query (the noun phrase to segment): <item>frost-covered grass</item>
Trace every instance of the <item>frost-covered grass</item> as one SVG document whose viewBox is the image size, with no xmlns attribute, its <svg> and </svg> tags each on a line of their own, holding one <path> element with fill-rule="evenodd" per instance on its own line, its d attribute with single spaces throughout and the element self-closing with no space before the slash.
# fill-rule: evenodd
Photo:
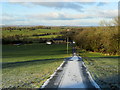
<svg viewBox="0 0 120 90">
<path fill-rule="evenodd" d="M 119 81 L 118 76 L 118 59 L 120 59 L 120 57 L 116 56 L 105 56 L 104 54 L 98 53 L 84 52 L 84 53 L 82 52 L 81 54 L 84 59 L 83 59 L 85 63 L 93 78 L 98 84 L 102 89 L 106 89 L 110 88 L 109 89 L 113 88 L 115 89 L 119 87 L 120 88 L 118 84 L 118 79 Z"/>
<path fill-rule="evenodd" d="M 63 59 L 59 60 L 55 60 L 47 61 L 40 61 L 20 63 L 9 64 L 7 68 L 7 66 L 3 68 L 3 78 L 2 76 L 3 81 L 2 82 L 3 88 L 14 88 L 12 87 L 21 88 L 40 88 L 40 87 L 43 83 L 44 82 L 49 78 L 51 74 L 55 71 L 58 66 L 62 63 Z"/>
<path fill-rule="evenodd" d="M 2 61 L 3 65 L 2 70 L 2 82 L 3 88 L 17 87 L 24 88 L 39 88 L 43 83 L 43 82 L 47 80 L 50 76 L 62 62 L 63 60 L 63 58 L 70 56 L 66 54 L 66 45 L 64 44 L 55 44 L 51 45 L 41 44 L 28 44 L 26 45 L 19 45 L 21 46 L 15 45 L 3 45 L 3 54 Z"/>
</svg>

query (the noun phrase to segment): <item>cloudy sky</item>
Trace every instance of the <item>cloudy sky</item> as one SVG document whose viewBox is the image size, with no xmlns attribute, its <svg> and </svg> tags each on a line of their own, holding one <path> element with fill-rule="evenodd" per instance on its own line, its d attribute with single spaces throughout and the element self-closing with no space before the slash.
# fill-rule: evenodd
<svg viewBox="0 0 120 90">
<path fill-rule="evenodd" d="M 2 25 L 44 25 L 61 26 L 98 26 L 100 21 L 103 20 L 109 21 L 118 15 L 118 3 L 117 1 L 111 2 L 100 2 L 93 0 L 83 0 L 87 2 L 15 2 L 15 0 L 10 0 L 8 1 L 6 0 L 6 2 L 2 2 L 1 1 L 0 6 L 2 5 L 2 11 L 0 15 L 0 20 L 2 20 Z M 91 2 L 88 2 L 89 1 Z"/>
</svg>

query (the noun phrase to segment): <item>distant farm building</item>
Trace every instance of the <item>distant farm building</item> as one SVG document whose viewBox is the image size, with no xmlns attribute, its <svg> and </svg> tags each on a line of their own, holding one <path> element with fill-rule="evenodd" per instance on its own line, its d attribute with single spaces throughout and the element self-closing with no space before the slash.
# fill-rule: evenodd
<svg viewBox="0 0 120 90">
<path fill-rule="evenodd" d="M 55 43 L 59 43 L 57 44 L 62 43 L 66 43 L 66 40 L 64 39 L 55 39 L 51 40 Z"/>
<path fill-rule="evenodd" d="M 46 41 L 47 46 L 48 45 L 51 45 L 52 43 L 52 41 Z"/>
<path fill-rule="evenodd" d="M 48 45 L 55 43 L 55 44 L 66 43 L 66 39 L 53 39 L 51 40 L 47 40 L 46 43 Z"/>
</svg>

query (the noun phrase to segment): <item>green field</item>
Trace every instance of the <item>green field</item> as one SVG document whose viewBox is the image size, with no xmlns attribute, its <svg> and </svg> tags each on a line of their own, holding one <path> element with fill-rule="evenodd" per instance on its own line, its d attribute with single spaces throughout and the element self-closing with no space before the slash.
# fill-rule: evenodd
<svg viewBox="0 0 120 90">
<path fill-rule="evenodd" d="M 42 43 L 47 41 L 45 40 L 52 40 L 54 38 L 62 38 L 63 34 L 62 36 L 61 31 L 64 31 L 64 29 L 38 29 L 32 30 L 26 29 L 18 30 L 14 29 L 16 30 L 2 30 L 2 38 L 3 44 L 7 44 L 20 43 L 27 43 L 25 44 L 29 43 L 38 42 L 42 42 Z"/>
<path fill-rule="evenodd" d="M 49 59 L 55 59 L 67 57 L 66 52 L 66 45 L 64 44 L 55 44 L 51 45 L 41 44 L 27 44 L 23 45 L 19 45 L 21 46 L 17 45 L 5 45 L 1 46 L 3 47 L 3 58 L 2 56 L 3 60 L 3 64 L 5 62 L 18 62 L 27 61 L 34 60 Z"/>
<path fill-rule="evenodd" d="M 66 51 L 66 45 L 64 44 L 55 44 L 51 45 L 41 44 L 37 44 L 33 43 L 35 44 L 19 45 L 21 46 L 15 45 L 3 45 L 3 55 L 2 59 L 3 67 L 3 78 L 2 76 L 3 81 L 2 86 L 3 84 L 3 88 L 14 87 L 31 88 L 39 88 L 43 83 L 43 82 L 47 80 L 50 76 L 62 62 L 63 61 L 65 57 L 69 57 L 71 55 L 69 54 L 67 56 Z M 68 52 L 71 53 L 71 49 L 71 48 L 69 48 L 70 51 Z"/>
<path fill-rule="evenodd" d="M 58 32 L 63 31 L 63 29 L 39 29 L 35 30 L 20 30 L 22 31 L 18 30 L 10 30 L 12 31 L 8 30 L 3 30 L 2 33 L 4 37 L 13 36 L 17 35 L 24 36 L 29 36 L 42 34 L 49 33 L 60 33 Z"/>
<path fill-rule="evenodd" d="M 29 37 L 29 39 L 33 39 L 46 38 L 55 38 L 59 36 L 63 36 L 61 35 L 47 35 L 43 36 L 33 36 Z"/>
<path fill-rule="evenodd" d="M 102 89 L 111 89 L 111 88 L 115 89 L 119 87 L 120 88 L 118 84 L 119 80 L 118 82 L 119 78 L 118 80 L 118 60 L 120 57 L 116 56 L 107 56 L 101 53 L 91 52 L 87 52 L 83 51 L 81 52 L 80 53 L 81 57 L 82 56 L 85 63 L 93 78 L 98 84 Z"/>
</svg>

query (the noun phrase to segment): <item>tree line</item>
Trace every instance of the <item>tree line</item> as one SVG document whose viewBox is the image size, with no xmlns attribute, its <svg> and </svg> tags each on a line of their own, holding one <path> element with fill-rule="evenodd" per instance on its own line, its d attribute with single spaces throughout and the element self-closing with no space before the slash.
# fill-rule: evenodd
<svg viewBox="0 0 120 90">
<path fill-rule="evenodd" d="M 86 50 L 87 51 L 97 52 L 106 53 L 110 55 L 119 55 L 120 53 L 119 54 L 119 49 L 120 43 L 119 45 L 120 37 L 120 33 L 118 32 L 119 24 L 118 18 L 113 19 L 111 22 L 101 21 L 100 24 L 102 26 L 94 27 L 85 27 L 74 29 L 69 30 L 71 31 L 67 34 L 69 37 L 69 38 L 75 41 L 77 46 L 82 49 Z M 75 33 L 70 33 L 71 32 L 72 32 L 75 31 Z"/>
<path fill-rule="evenodd" d="M 11 30 L 9 31 L 16 30 L 21 30 L 19 31 L 24 30 L 30 30 L 43 29 L 51 29 L 51 27 L 45 26 L 6 26 L 2 27 L 2 30 Z"/>
</svg>

